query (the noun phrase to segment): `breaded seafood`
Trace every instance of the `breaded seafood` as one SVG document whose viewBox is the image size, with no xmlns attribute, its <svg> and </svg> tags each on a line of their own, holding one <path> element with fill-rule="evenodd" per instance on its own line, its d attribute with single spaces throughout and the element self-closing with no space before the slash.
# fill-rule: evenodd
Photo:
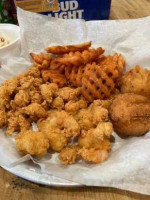
<svg viewBox="0 0 150 200">
<path fill-rule="evenodd" d="M 74 88 L 68 87 L 64 87 L 60 89 L 59 89 L 57 93 L 57 95 L 63 99 L 65 101 L 75 100 L 78 99 L 78 98 L 81 94 L 81 88 Z"/>
<path fill-rule="evenodd" d="M 80 134 L 80 128 L 78 124 L 74 118 L 66 112 L 64 111 L 55 111 L 57 112 L 50 113 L 49 117 L 45 120 L 44 120 L 38 122 L 38 126 L 39 130 L 43 132 L 48 139 L 52 150 L 57 151 L 59 151 L 64 148 L 72 137 L 75 137 Z"/>
<path fill-rule="evenodd" d="M 85 99 L 81 99 L 76 101 L 75 100 L 71 100 L 67 103 L 65 105 L 65 109 L 67 112 L 72 114 L 73 115 L 77 113 L 80 109 L 87 108 L 87 101 L 83 100 Z"/>
<path fill-rule="evenodd" d="M 29 131 L 22 132 L 17 135 L 15 139 L 18 150 L 24 155 L 29 154 L 34 156 L 41 157 L 45 155 L 46 154 L 49 147 L 49 142 L 48 140 L 42 132 L 36 132 L 31 130 L 27 130 Z"/>
<path fill-rule="evenodd" d="M 99 122 L 96 128 L 92 128 L 86 131 L 87 130 L 82 130 L 81 134 L 78 138 L 78 144 L 80 147 L 84 147 L 88 149 L 91 148 L 110 150 L 111 148 L 109 139 L 112 133 L 113 129 L 112 124 L 109 122 L 101 122 L 100 124 Z"/>
<path fill-rule="evenodd" d="M 66 165 L 75 163 L 77 159 L 82 159 L 88 162 L 96 163 L 100 163 L 104 161 L 108 158 L 109 154 L 110 149 L 111 151 L 110 137 L 113 131 L 113 128 L 111 123 L 109 122 L 102 122 L 98 124 L 96 128 L 89 129 L 88 131 L 82 130 L 81 135 L 78 136 L 78 143 L 74 145 L 69 146 L 62 149 L 59 155 L 59 158 L 62 163 Z"/>
<path fill-rule="evenodd" d="M 79 157 L 78 150 L 79 152 L 80 147 L 77 145 L 70 145 L 70 146 L 63 148 L 59 154 L 59 158 L 62 164 L 67 165 L 69 165 L 75 163 L 76 161 Z"/>
<path fill-rule="evenodd" d="M 54 98 L 51 104 L 51 107 L 55 109 L 62 110 L 64 107 L 64 100 L 62 98 L 58 96 L 59 97 Z"/>
<path fill-rule="evenodd" d="M 21 107 L 27 106 L 30 102 L 30 97 L 27 91 L 23 90 L 19 90 L 19 92 L 15 95 L 14 102 L 16 105 L 16 106 Z"/>
<path fill-rule="evenodd" d="M 79 124 L 81 128 L 82 129 L 87 130 L 96 126 L 99 122 L 108 121 L 108 110 L 104 108 L 100 105 L 98 105 L 94 103 L 92 104 L 87 108 L 80 109 L 78 113 L 75 116 L 75 118 Z"/>
<path fill-rule="evenodd" d="M 26 114 L 27 115 L 35 122 L 40 118 L 45 118 L 47 115 L 46 111 L 40 104 L 36 103 L 33 103 L 31 104 L 26 107 L 22 108 L 22 113 Z"/>
</svg>

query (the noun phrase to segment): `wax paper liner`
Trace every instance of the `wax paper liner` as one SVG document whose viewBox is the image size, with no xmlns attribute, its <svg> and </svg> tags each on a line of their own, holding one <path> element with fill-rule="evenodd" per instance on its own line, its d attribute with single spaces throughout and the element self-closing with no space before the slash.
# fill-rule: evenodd
<svg viewBox="0 0 150 200">
<path fill-rule="evenodd" d="M 43 16 L 18 9 L 18 19 L 21 30 L 21 58 L 20 55 L 20 51 L 14 58 L 13 56 L 8 59 L 3 59 L 2 66 L 0 70 L 0 81 L 7 79 L 14 75 L 26 70 L 31 64 L 29 53 L 32 52 L 39 52 L 44 51 L 45 46 L 61 44 L 73 44 L 88 41 L 92 41 L 93 47 L 102 46 L 105 50 L 106 55 L 116 52 L 122 53 L 126 61 L 126 70 L 130 69 L 138 64 L 148 69 L 150 68 L 150 17 L 143 18 L 139 19 L 129 20 L 97 21 L 92 21 L 86 22 L 82 20 L 73 20 L 51 19 L 47 16 Z M 145 136 L 125 139 L 122 139 L 114 133 L 115 139 L 115 143 L 112 144 L 112 151 L 108 160 L 101 164 L 87 164 L 82 161 L 76 164 L 69 166 L 65 166 L 61 165 L 57 154 L 49 154 L 44 158 L 40 160 L 34 158 L 34 162 L 38 164 L 41 168 L 41 173 L 46 173 L 75 182 L 86 185 L 99 186 L 109 186 L 146 194 L 150 194 L 150 137 L 148 132 Z M 32 158 L 28 155 L 25 157 L 21 158 L 15 146 L 14 138 L 9 137 L 5 135 L 5 130 L 1 129 L 1 133 L 0 156 L 1 157 L 0 164 L 11 167 Z"/>
</svg>

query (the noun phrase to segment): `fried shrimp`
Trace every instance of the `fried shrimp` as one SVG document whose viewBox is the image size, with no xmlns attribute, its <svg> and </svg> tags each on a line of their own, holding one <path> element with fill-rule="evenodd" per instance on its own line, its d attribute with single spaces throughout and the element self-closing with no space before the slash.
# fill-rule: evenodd
<svg viewBox="0 0 150 200">
<path fill-rule="evenodd" d="M 56 111 L 58 112 L 51 113 L 50 117 L 49 117 L 45 120 L 42 121 L 38 123 L 39 130 L 42 131 L 49 140 L 50 144 L 52 150 L 59 151 L 65 147 L 71 138 L 76 136 L 79 135 L 80 131 L 80 128 L 78 124 L 74 118 L 70 115 L 64 111 Z"/>
<path fill-rule="evenodd" d="M 19 92 L 15 95 L 14 102 L 17 106 L 22 107 L 27 106 L 30 102 L 30 97 L 28 93 L 29 92 L 27 92 L 24 90 L 19 90 Z"/>
<path fill-rule="evenodd" d="M 16 143 L 16 145 L 18 149 L 23 155 L 30 154 L 34 156 L 41 157 L 42 157 L 46 154 L 49 147 L 49 143 L 47 138 L 46 138 L 42 132 L 36 132 L 31 130 L 27 130 L 29 131 L 22 132 L 17 135 L 15 139 Z"/>
<path fill-rule="evenodd" d="M 23 108 L 22 107 L 22 112 L 27 115 L 34 121 L 36 121 L 40 118 L 45 118 L 47 115 L 46 111 L 40 104 L 36 103 L 33 103 L 28 106 Z"/>
</svg>

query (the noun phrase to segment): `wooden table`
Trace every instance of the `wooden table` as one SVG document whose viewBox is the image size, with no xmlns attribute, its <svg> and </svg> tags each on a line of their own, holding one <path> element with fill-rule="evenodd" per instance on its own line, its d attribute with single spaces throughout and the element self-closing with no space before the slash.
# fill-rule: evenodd
<svg viewBox="0 0 150 200">
<path fill-rule="evenodd" d="M 71 188 L 61 188 L 41 186 L 27 181 L 19 178 L 11 174 L 0 168 L 0 200 L 35 200 L 33 199 L 40 200 L 58 200 L 62 199 L 67 200 L 82 200 L 87 199 L 91 200 L 95 199 L 98 200 L 149 200 L 150 198 L 149 196 L 147 196 L 121 190 L 108 188 L 93 187 Z M 112 4 L 110 16 L 110 19 L 122 19 L 137 18 L 146 16 L 150 15 L 150 0 L 112 0 Z"/>
</svg>

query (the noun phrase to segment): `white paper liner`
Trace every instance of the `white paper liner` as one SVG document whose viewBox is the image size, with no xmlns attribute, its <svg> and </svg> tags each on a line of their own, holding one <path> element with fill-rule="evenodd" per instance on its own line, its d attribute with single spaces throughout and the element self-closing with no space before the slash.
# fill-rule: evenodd
<svg viewBox="0 0 150 200">
<path fill-rule="evenodd" d="M 92 41 L 94 47 L 101 46 L 106 49 L 106 54 L 110 54 L 116 52 L 122 53 L 125 58 L 127 65 L 127 70 L 138 64 L 146 68 L 150 68 L 150 17 L 132 20 L 95 21 L 86 22 L 82 20 L 73 20 L 51 19 L 48 17 L 25 11 L 18 9 L 18 18 L 21 31 L 21 56 L 19 51 L 18 56 L 5 59 L 3 59 L 2 66 L 0 70 L 0 82 L 26 70 L 30 64 L 29 52 L 42 52 L 47 45 L 70 44 L 80 43 L 86 41 Z M 46 173 L 75 182 L 86 185 L 101 186 L 107 186 L 119 188 L 141 193 L 150 194 L 150 137 L 148 132 L 145 136 L 125 139 L 121 139 L 114 132 L 115 140 L 109 159 L 104 163 L 95 165 L 82 162 L 69 166 L 64 166 L 60 164 L 56 153 L 52 155 L 49 154 L 41 160 L 35 159 L 34 160 L 41 168 L 42 172 Z M 11 167 L 27 160 L 32 158 L 28 155 L 21 159 L 14 143 L 14 139 L 5 135 L 4 130 L 1 130 L 0 158 L 0 165 L 3 165 Z"/>
</svg>

